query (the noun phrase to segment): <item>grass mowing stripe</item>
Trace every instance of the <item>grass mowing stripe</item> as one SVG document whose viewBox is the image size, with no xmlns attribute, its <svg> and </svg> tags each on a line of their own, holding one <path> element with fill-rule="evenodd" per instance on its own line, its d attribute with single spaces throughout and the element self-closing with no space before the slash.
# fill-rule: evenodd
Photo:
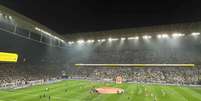
<svg viewBox="0 0 201 101">
<path fill-rule="evenodd" d="M 19 96 L 24 93 L 28 94 L 33 93 L 37 92 L 36 93 L 39 91 L 40 88 L 42 92 L 43 91 L 46 89 L 42 88 L 46 85 L 42 85 L 40 86 L 35 86 L 28 88 L 24 88 L 17 90 L 13 90 L 13 92 L 9 92 L 9 94 L 4 96 L 1 96 L 0 98 L 9 97 L 18 96 L 19 94 Z M 51 85 L 55 86 L 56 88 L 56 86 L 61 86 L 63 83 L 60 84 L 59 82 L 58 85 L 56 84 L 53 85 L 54 84 L 47 85 L 49 86 Z M 30 90 L 31 89 L 33 90 Z"/>
<path fill-rule="evenodd" d="M 143 84 L 141 85 L 142 84 L 137 84 L 137 90 L 135 98 L 136 97 L 135 99 L 138 101 L 147 101 L 148 100 L 144 95 L 144 85 Z"/>
<path fill-rule="evenodd" d="M 176 101 L 188 101 L 185 97 L 174 89 L 173 86 L 166 86 L 167 90 L 168 90 L 168 94 L 170 94 L 172 98 Z"/>
<path fill-rule="evenodd" d="M 192 91 L 192 90 L 185 87 L 177 88 L 179 87 L 174 87 L 175 90 L 181 94 L 187 99 L 190 101 L 201 101 L 200 94 L 197 95 L 197 93 Z"/>
<path fill-rule="evenodd" d="M 77 99 L 77 96 L 81 95 L 83 91 L 86 91 L 87 92 L 88 90 L 87 90 L 89 87 L 92 87 L 90 85 L 87 85 L 87 84 L 83 85 L 80 87 L 80 86 L 76 86 L 74 88 L 70 89 L 70 91 L 65 96 L 66 98 L 70 98 L 70 99 Z M 85 88 L 86 87 L 88 86 L 88 88 Z M 85 89 L 84 89 L 85 88 Z"/>
<path fill-rule="evenodd" d="M 29 93 L 25 92 L 21 93 L 17 93 L 17 96 L 16 94 L 9 96 L 3 99 L 14 98 L 12 99 L 16 98 L 20 98 L 20 100 L 22 100 L 26 98 L 33 98 L 31 96 L 27 96 L 27 94 L 31 95 L 33 95 L 37 94 L 39 98 L 40 93 L 41 94 L 44 93 L 46 87 L 49 87 L 49 85 L 47 86 L 42 86 L 41 88 L 37 89 L 39 88 L 35 88 L 34 86 L 34 89 L 32 88 L 33 89 L 28 92 Z M 61 87 L 61 85 L 65 86 L 63 83 L 61 84 L 57 84 L 53 85 L 53 87 Z M 40 90 L 39 89 L 44 89 L 42 91 Z M 31 92 L 32 90 L 33 92 Z M 43 88 L 43 87 L 44 87 L 45 88 Z M 59 88 L 57 88 L 57 89 L 58 89 Z M 36 93 L 36 91 L 37 91 L 37 92 Z"/>
<path fill-rule="evenodd" d="M 124 88 L 125 92 L 123 95 L 125 96 L 123 97 L 128 97 L 124 99 L 127 99 L 129 101 L 130 100 L 131 101 L 135 100 L 135 95 L 136 97 L 135 93 L 134 93 L 137 88 L 137 87 L 134 83 L 133 85 L 127 84 L 125 84 L 123 85 L 127 87 Z M 121 96 L 120 99 L 119 101 L 120 101 L 124 100 Z"/>
<path fill-rule="evenodd" d="M 160 92 L 159 100 L 167 101 L 171 101 L 175 99 L 172 99 L 171 95 L 167 94 L 167 90 L 165 85 L 160 86 L 162 85 L 157 85 L 159 86 L 155 86 L 155 91 L 156 89 L 159 93 Z"/>
<path fill-rule="evenodd" d="M 155 87 L 158 87 L 156 85 L 152 86 L 154 85 L 146 85 L 144 90 L 146 98 L 150 100 L 148 101 L 151 101 L 156 98 L 157 98 L 158 101 L 158 98 L 160 94 L 160 93 L 156 91 Z"/>
</svg>

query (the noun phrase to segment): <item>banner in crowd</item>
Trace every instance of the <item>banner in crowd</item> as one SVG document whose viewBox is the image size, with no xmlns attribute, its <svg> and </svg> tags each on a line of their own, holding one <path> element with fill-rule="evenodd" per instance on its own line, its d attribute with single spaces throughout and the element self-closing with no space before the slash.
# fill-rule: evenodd
<svg viewBox="0 0 201 101">
<path fill-rule="evenodd" d="M 0 52 L 0 62 L 17 62 L 18 58 L 18 54 L 14 53 L 12 53 Z"/>
</svg>

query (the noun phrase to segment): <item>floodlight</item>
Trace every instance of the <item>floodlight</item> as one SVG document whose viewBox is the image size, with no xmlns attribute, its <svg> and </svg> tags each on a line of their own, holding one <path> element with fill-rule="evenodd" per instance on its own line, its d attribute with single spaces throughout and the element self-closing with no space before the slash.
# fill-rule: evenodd
<svg viewBox="0 0 201 101">
<path fill-rule="evenodd" d="M 149 39 L 153 37 L 149 35 L 145 35 L 141 38 L 145 39 Z"/>
<path fill-rule="evenodd" d="M 198 32 L 194 32 L 190 34 L 193 36 L 197 36 L 201 34 Z"/>
<path fill-rule="evenodd" d="M 108 40 L 109 42 L 118 40 L 118 38 L 108 38 Z"/>
<path fill-rule="evenodd" d="M 73 41 L 69 41 L 68 44 L 70 44 L 70 45 L 75 43 Z"/>
<path fill-rule="evenodd" d="M 128 37 L 128 40 L 138 40 L 140 38 L 137 36 L 133 37 Z"/>
<path fill-rule="evenodd" d="M 95 41 L 93 40 L 87 40 L 87 43 L 93 43 Z"/>
<path fill-rule="evenodd" d="M 9 19 L 12 20 L 12 16 L 9 16 Z"/>
<path fill-rule="evenodd" d="M 101 42 L 105 42 L 107 40 L 105 39 L 101 39 Z"/>
<path fill-rule="evenodd" d="M 185 34 L 179 33 L 174 33 L 173 32 L 172 37 L 176 37 L 174 38 L 185 36 Z"/>
<path fill-rule="evenodd" d="M 161 34 L 157 35 L 157 38 L 166 38 L 170 37 L 166 34 Z"/>
<path fill-rule="evenodd" d="M 82 40 L 78 40 L 77 43 L 80 44 L 84 43 L 86 41 Z"/>
<path fill-rule="evenodd" d="M 124 37 L 122 37 L 121 40 L 122 41 L 126 40 L 126 38 Z"/>
</svg>

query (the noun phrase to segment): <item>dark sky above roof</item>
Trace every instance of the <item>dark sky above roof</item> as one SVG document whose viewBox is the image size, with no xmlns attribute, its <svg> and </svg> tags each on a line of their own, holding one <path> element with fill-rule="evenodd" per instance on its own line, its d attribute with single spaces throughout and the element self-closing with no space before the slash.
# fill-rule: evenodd
<svg viewBox="0 0 201 101">
<path fill-rule="evenodd" d="M 186 1 L 166 0 L 155 0 L 157 1 L 149 0 L 144 0 L 129 2 L 125 0 L 117 1 L 119 0 L 59 0 L 0 0 L 0 3 L 38 22 L 61 34 L 68 34 L 78 32 L 82 32 L 95 31 L 116 29 L 123 28 L 137 27 L 153 25 L 167 24 L 184 22 L 201 21 L 201 12 L 200 14 L 201 9 L 200 2 L 194 2 L 190 0 Z"/>
</svg>

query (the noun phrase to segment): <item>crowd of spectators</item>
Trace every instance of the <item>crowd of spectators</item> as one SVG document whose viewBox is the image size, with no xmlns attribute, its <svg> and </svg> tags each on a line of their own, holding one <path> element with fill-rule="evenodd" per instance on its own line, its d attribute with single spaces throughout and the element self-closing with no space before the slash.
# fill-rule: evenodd
<svg viewBox="0 0 201 101">
<path fill-rule="evenodd" d="M 5 85 L 6 84 L 11 84 L 20 85 L 27 84 L 32 81 L 39 80 L 46 81 L 50 80 L 54 78 L 58 78 L 57 79 L 61 78 L 62 74 L 61 73 L 61 69 L 58 69 L 58 66 L 53 64 L 36 64 L 38 65 L 30 64 L 16 64 L 13 63 L 9 64 L 0 64 L 0 87 Z"/>
<path fill-rule="evenodd" d="M 123 77 L 124 81 L 127 82 L 135 82 L 154 83 L 162 83 L 167 84 L 165 83 L 174 84 L 198 84 L 198 80 L 199 81 L 201 76 L 198 69 L 196 68 L 175 67 L 148 67 L 150 68 L 144 67 L 145 68 L 140 67 L 136 68 L 137 67 L 118 67 L 114 68 L 106 67 L 80 67 L 82 68 L 77 68 L 76 71 L 72 72 L 71 71 L 71 75 L 77 77 L 81 77 L 88 78 L 96 80 L 102 80 L 106 79 L 109 80 L 114 81 L 117 76 L 119 76 Z"/>
</svg>

